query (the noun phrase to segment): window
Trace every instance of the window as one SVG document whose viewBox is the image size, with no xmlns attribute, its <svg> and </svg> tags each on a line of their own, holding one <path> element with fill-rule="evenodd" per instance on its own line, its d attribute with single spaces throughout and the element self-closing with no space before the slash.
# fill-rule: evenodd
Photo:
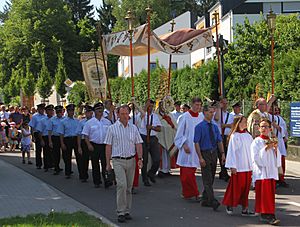
<svg viewBox="0 0 300 227">
<path fill-rule="evenodd" d="M 152 62 L 152 64 L 150 61 L 150 71 L 152 71 L 156 69 L 156 63 Z"/>
<path fill-rule="evenodd" d="M 177 70 L 178 66 L 177 67 L 177 62 L 173 62 L 172 64 L 171 62 L 171 69 L 173 70 Z"/>
</svg>

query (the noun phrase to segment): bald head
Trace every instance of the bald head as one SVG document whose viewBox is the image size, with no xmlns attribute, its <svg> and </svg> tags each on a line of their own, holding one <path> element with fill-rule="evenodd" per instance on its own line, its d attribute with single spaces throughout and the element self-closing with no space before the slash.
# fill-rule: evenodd
<svg viewBox="0 0 300 227">
<path fill-rule="evenodd" d="M 260 110 L 261 113 L 262 111 L 262 113 L 267 111 L 267 102 L 264 98 L 260 98 L 256 100 L 256 108 Z"/>
</svg>

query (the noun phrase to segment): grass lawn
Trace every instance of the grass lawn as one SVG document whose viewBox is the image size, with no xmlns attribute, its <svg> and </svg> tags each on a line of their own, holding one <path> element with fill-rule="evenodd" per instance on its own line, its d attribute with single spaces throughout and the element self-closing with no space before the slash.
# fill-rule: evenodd
<svg viewBox="0 0 300 227">
<path fill-rule="evenodd" d="M 7 227 L 63 227 L 67 226 L 74 227 L 108 227 L 108 226 L 95 217 L 83 212 L 65 213 L 52 212 L 47 215 L 43 214 L 37 214 L 29 215 L 25 217 L 18 217 L 20 216 L 15 217 L 0 219 L 0 226 Z"/>
</svg>

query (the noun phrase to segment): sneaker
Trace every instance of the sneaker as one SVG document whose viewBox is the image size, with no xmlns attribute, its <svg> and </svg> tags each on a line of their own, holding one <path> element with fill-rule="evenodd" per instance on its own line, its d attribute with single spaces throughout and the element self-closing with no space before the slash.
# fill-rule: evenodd
<svg viewBox="0 0 300 227">
<path fill-rule="evenodd" d="M 233 213 L 233 208 L 229 206 L 226 207 L 226 212 L 228 215 L 232 215 Z"/>
<path fill-rule="evenodd" d="M 124 215 L 119 215 L 118 218 L 118 222 L 122 223 L 126 222 L 124 221 L 126 220 Z"/>
<path fill-rule="evenodd" d="M 269 222 L 270 225 L 278 225 L 280 222 L 280 220 L 274 217 L 270 219 Z"/>
<path fill-rule="evenodd" d="M 242 210 L 241 215 L 247 217 L 245 216 L 252 217 L 256 216 L 256 214 L 254 212 L 250 211 L 247 209 L 243 211 Z"/>
</svg>

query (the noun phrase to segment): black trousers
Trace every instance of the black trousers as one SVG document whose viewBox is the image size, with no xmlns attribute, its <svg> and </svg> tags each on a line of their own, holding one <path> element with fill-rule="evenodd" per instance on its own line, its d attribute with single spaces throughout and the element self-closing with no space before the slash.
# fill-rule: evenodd
<svg viewBox="0 0 300 227">
<path fill-rule="evenodd" d="M 60 168 L 59 163 L 60 165 L 61 153 L 61 148 L 60 137 L 58 136 L 53 136 L 51 137 L 53 146 L 52 152 L 53 154 L 53 159 L 54 167 L 56 172 L 59 171 Z"/>
<path fill-rule="evenodd" d="M 39 134 L 38 132 L 34 132 L 33 137 L 34 135 L 35 143 L 35 155 L 36 163 L 36 167 L 42 167 L 42 155 L 41 157 L 42 149 L 41 142 L 39 138 Z"/>
<path fill-rule="evenodd" d="M 49 143 L 48 136 L 43 136 L 43 139 L 45 144 L 43 148 L 43 155 L 44 169 L 48 169 L 53 167 L 53 155 L 52 150 L 49 146 Z"/>
<path fill-rule="evenodd" d="M 101 172 L 102 170 L 102 176 L 104 181 L 105 181 L 106 163 L 105 144 L 98 144 L 90 142 L 94 148 L 94 151 L 91 152 L 92 170 L 93 182 L 96 186 L 97 185 L 102 183 L 101 176 Z M 100 168 L 99 159 L 101 162 L 101 171 L 100 172 Z"/>
<path fill-rule="evenodd" d="M 82 139 L 81 141 L 82 157 L 81 155 L 82 161 L 82 179 L 87 179 L 89 178 L 88 171 L 89 162 L 91 153 L 88 149 L 87 145 L 84 139 Z"/>
<path fill-rule="evenodd" d="M 221 169 L 220 174 L 219 172 L 220 177 L 227 177 L 229 176 L 226 167 L 225 169 L 225 164 L 226 163 L 222 164 L 222 155 L 220 151 L 218 149 L 218 156 L 219 162 Z M 225 158 L 227 155 L 227 151 L 228 147 L 227 146 L 227 140 L 228 136 L 226 135 L 224 135 L 223 138 L 223 145 L 225 154 Z"/>
<path fill-rule="evenodd" d="M 214 200 L 215 200 L 213 188 L 213 184 L 214 182 L 217 164 L 217 158 L 218 154 L 217 153 L 217 149 L 214 150 L 201 152 L 202 156 L 206 163 L 206 165 L 205 167 L 201 167 L 202 175 L 202 179 L 204 187 L 203 196 L 203 200 L 207 201 L 209 205 L 210 203 L 211 205 Z"/>
<path fill-rule="evenodd" d="M 151 143 L 147 144 L 147 136 L 141 134 L 141 136 L 143 140 L 143 158 L 142 177 L 144 182 L 148 181 L 148 174 L 154 177 L 159 168 L 160 160 L 160 156 L 159 145 L 158 140 L 156 136 L 150 136 L 150 142 Z M 152 161 L 152 165 L 149 171 L 147 173 L 148 158 L 148 154 L 150 153 Z"/>
<path fill-rule="evenodd" d="M 76 162 L 80 179 L 83 179 L 82 174 L 82 167 L 81 156 L 78 152 L 77 142 L 77 138 L 76 136 L 74 137 L 64 137 L 64 144 L 66 145 L 66 149 L 67 150 L 63 151 L 63 158 L 65 165 L 65 174 L 66 176 L 70 176 L 71 175 L 72 167 L 72 161 L 71 163 L 72 155 L 72 151 L 74 150 L 75 155 L 76 159 Z"/>
</svg>

